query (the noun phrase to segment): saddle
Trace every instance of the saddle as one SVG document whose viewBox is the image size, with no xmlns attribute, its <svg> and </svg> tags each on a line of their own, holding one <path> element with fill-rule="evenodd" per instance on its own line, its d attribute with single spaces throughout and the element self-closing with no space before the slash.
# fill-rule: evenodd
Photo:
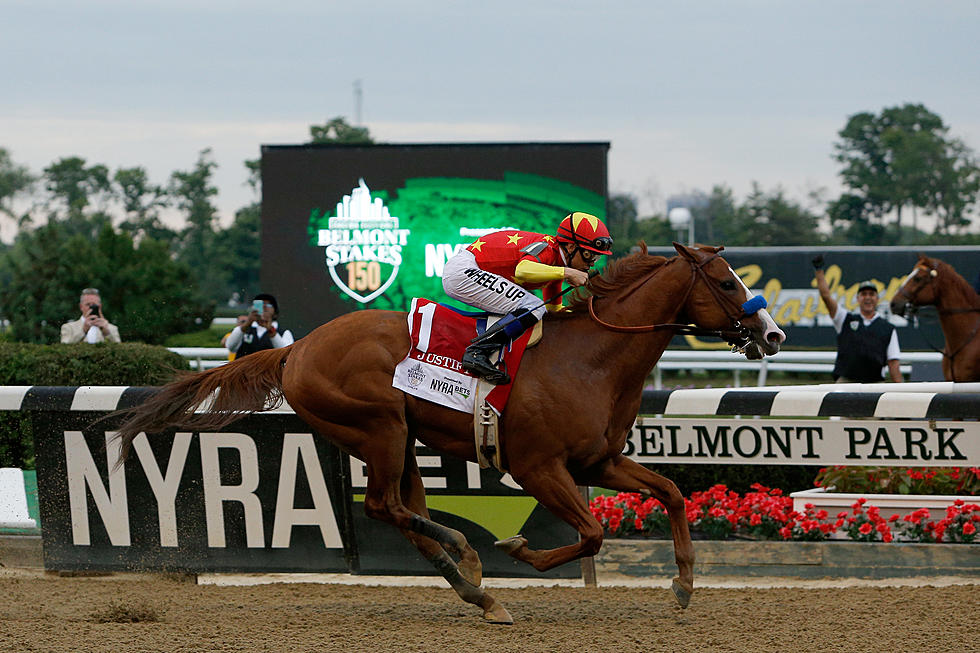
<svg viewBox="0 0 980 653">
<path fill-rule="evenodd" d="M 421 298 L 414 298 L 407 316 L 411 346 L 408 354 L 395 368 L 391 385 L 409 394 L 454 409 L 473 414 L 477 454 L 481 467 L 495 466 L 501 470 L 498 419 L 505 406 L 513 384 L 491 385 L 463 370 L 460 362 L 464 350 L 471 340 L 501 316 L 485 313 L 465 312 Z M 543 333 L 540 321 L 503 351 L 503 364 L 512 378 L 516 374 L 525 348 L 540 341 Z"/>
</svg>

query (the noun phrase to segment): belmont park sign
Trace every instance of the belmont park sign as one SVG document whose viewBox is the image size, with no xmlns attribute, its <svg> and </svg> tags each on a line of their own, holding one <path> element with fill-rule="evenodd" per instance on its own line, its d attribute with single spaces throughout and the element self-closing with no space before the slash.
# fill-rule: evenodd
<svg viewBox="0 0 980 653">
<path fill-rule="evenodd" d="M 795 420 L 768 419 L 647 418 L 640 417 L 629 434 L 624 453 L 633 460 L 645 464 L 681 463 L 778 465 L 782 464 L 904 466 L 961 466 L 980 462 L 980 424 L 970 421 L 830 419 Z"/>
</svg>

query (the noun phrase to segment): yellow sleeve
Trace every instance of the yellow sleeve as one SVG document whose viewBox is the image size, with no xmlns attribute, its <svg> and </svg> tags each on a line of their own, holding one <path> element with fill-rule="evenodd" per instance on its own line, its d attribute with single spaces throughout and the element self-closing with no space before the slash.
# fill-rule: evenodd
<svg viewBox="0 0 980 653">
<path fill-rule="evenodd" d="M 515 268 L 514 279 L 519 283 L 536 283 L 560 280 L 564 279 L 564 267 L 553 266 L 530 260 L 520 260 Z"/>
</svg>

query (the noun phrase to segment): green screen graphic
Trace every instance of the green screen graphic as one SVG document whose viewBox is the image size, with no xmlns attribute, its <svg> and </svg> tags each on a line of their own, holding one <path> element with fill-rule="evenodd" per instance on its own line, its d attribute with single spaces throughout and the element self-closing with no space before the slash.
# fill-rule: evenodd
<svg viewBox="0 0 980 653">
<path fill-rule="evenodd" d="M 369 308 L 405 310 L 415 296 L 455 303 L 444 295 L 441 283 L 442 268 L 449 257 L 486 231 L 510 228 L 554 235 L 558 222 L 570 211 L 583 211 L 605 219 L 605 197 L 565 182 L 531 174 L 505 171 L 502 180 L 437 177 L 407 179 L 404 186 L 392 190 L 370 188 L 370 179 L 364 179 L 332 208 L 317 207 L 310 211 L 308 229 L 309 245 L 324 251 L 324 263 L 334 284 L 334 290 L 352 309 Z"/>
</svg>

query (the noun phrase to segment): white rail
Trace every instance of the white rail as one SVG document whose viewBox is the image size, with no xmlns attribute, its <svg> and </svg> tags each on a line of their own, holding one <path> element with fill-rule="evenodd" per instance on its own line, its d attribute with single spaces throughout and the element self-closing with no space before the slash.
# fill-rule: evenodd
<svg viewBox="0 0 980 653">
<path fill-rule="evenodd" d="M 180 355 L 188 360 L 192 369 L 202 370 L 217 367 L 228 363 L 228 350 L 223 347 L 168 347 L 169 350 Z"/>
<path fill-rule="evenodd" d="M 756 373 L 756 386 L 766 386 L 769 371 L 779 371 L 832 374 L 836 351 L 784 351 L 758 361 L 748 361 L 743 355 L 721 350 L 667 350 L 653 370 L 654 384 L 655 389 L 662 389 L 662 371 L 667 370 L 712 370 L 729 371 L 733 373 L 735 387 L 741 387 L 741 372 Z M 227 363 L 228 351 L 222 347 L 172 347 L 168 349 L 188 359 L 192 368 L 200 370 L 213 368 Z M 937 352 L 902 352 L 900 369 L 904 375 L 911 374 L 911 363 L 940 363 L 942 356 Z"/>
<path fill-rule="evenodd" d="M 757 386 L 766 386 L 769 371 L 781 371 L 832 374 L 836 355 L 836 351 L 784 351 L 757 361 L 749 361 L 744 356 L 727 351 L 679 350 L 667 350 L 653 370 L 654 384 L 655 389 L 662 389 L 662 370 L 727 370 L 733 373 L 735 387 L 741 387 L 741 375 L 743 371 L 757 374 Z M 943 356 L 937 352 L 902 352 L 900 369 L 904 376 L 911 373 L 911 363 L 939 363 Z"/>
</svg>

